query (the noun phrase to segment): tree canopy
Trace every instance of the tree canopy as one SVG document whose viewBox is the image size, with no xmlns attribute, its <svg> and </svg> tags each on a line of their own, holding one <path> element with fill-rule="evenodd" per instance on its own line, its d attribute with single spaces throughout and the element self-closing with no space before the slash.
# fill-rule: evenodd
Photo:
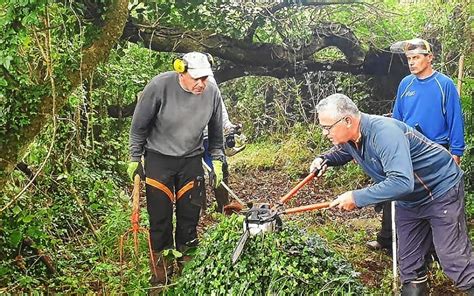
<svg viewBox="0 0 474 296">
<path fill-rule="evenodd" d="M 3 74 L 0 83 L 4 87 L 0 93 L 2 122 L 0 149 L 0 183 L 5 183 L 8 174 L 18 162 L 28 145 L 57 111 L 76 87 L 91 80 L 97 65 L 105 60 L 116 43 L 133 42 L 154 51 L 178 53 L 193 51 L 209 52 L 218 59 L 215 75 L 217 81 L 222 82 L 245 76 L 272 76 L 278 78 L 292 77 L 301 78 L 306 73 L 322 71 L 334 71 L 371 76 L 382 83 L 387 95 L 393 94 L 398 82 L 407 71 L 400 56 L 392 54 L 386 50 L 392 42 L 408 37 L 424 35 L 426 39 L 442 37 L 442 21 L 430 24 L 428 14 L 406 17 L 403 11 L 393 11 L 397 1 L 389 1 L 385 3 L 354 0 L 252 2 L 212 1 L 120 1 L 110 0 L 101 2 L 79 1 L 72 3 L 37 1 L 12 1 L 5 1 L 0 8 L 5 16 L 0 23 L 4 35 L 0 49 L 0 63 Z M 458 23 L 467 24 L 467 3 L 444 4 Z M 455 42 L 448 50 L 457 54 L 468 51 L 469 41 Z M 465 25 L 455 29 L 461 34 L 457 40 L 468 35 Z M 444 56 L 455 56 L 443 52 Z"/>
</svg>

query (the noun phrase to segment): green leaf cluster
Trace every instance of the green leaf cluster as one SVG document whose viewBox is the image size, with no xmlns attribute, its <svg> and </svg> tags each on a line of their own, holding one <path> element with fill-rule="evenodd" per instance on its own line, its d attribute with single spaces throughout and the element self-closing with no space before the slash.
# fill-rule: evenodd
<svg viewBox="0 0 474 296">
<path fill-rule="evenodd" d="M 187 295 L 191 293 L 199 295 L 349 295 L 363 295 L 365 290 L 358 280 L 358 274 L 354 272 L 350 265 L 329 249 L 320 237 L 298 228 L 295 224 L 285 223 L 282 231 L 264 234 L 249 238 L 241 256 L 234 266 L 231 262 L 232 253 L 242 232 L 243 216 L 234 215 L 229 218 L 222 219 L 215 227 L 207 232 L 196 251 L 193 259 L 185 268 L 177 283 L 167 291 L 167 295 Z"/>
</svg>

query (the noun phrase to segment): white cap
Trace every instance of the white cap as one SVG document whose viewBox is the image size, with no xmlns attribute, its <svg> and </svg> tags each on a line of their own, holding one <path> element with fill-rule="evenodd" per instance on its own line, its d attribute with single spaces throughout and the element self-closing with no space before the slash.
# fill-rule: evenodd
<svg viewBox="0 0 474 296">
<path fill-rule="evenodd" d="M 183 58 L 187 65 L 187 71 L 190 75 L 194 79 L 206 76 L 212 76 L 213 74 L 210 63 L 208 58 L 205 54 L 197 52 L 191 52 L 184 55 Z"/>
</svg>

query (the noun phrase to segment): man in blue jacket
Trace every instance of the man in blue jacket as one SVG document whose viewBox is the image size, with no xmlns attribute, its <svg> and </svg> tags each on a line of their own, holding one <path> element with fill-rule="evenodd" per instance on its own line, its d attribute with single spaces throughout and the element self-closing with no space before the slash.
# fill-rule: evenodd
<svg viewBox="0 0 474 296">
<path fill-rule="evenodd" d="M 400 83 L 393 109 L 392 117 L 401 121 L 415 128 L 429 139 L 441 145 L 450 151 L 455 162 L 459 165 L 465 148 L 463 115 L 459 95 L 453 82 L 449 77 L 433 69 L 432 65 L 433 57 L 432 46 L 425 40 L 418 38 L 395 43 L 391 47 L 391 52 L 405 54 L 411 74 L 405 77 Z M 383 207 L 382 226 L 376 241 L 368 242 L 368 246 L 372 249 L 390 248 L 392 233 L 390 218 L 391 214 L 390 203 L 385 203 Z"/>
<path fill-rule="evenodd" d="M 328 166 L 339 166 L 354 159 L 373 180 L 375 184 L 366 188 L 345 192 L 331 203 L 331 207 L 336 207 L 348 211 L 382 202 L 396 200 L 396 217 L 399 248 L 398 256 L 402 285 L 402 295 L 424 295 L 427 290 L 427 284 L 423 274 L 421 279 L 419 273 L 425 264 L 425 257 L 433 242 L 444 272 L 452 279 L 458 288 L 474 296 L 474 261 L 471 243 L 468 237 L 464 207 L 463 173 L 449 152 L 442 146 L 431 141 L 415 129 L 400 121 L 394 119 L 361 113 L 353 102 L 346 95 L 334 94 L 321 101 L 316 108 L 322 132 L 335 145 L 333 149 L 315 158 L 310 169 L 320 169 L 323 173 L 327 166 L 321 167 L 325 158 Z"/>
</svg>

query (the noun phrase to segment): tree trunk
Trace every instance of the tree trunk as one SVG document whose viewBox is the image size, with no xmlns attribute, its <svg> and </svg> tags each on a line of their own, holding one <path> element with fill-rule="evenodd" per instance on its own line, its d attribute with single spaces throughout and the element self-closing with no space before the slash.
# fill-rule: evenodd
<svg viewBox="0 0 474 296">
<path fill-rule="evenodd" d="M 0 188 L 3 189 L 10 173 L 35 137 L 50 120 L 52 113 L 54 103 L 57 111 L 63 107 L 70 93 L 80 84 L 82 79 L 91 75 L 99 63 L 106 60 L 110 51 L 122 34 L 128 15 L 128 1 L 124 0 L 114 0 L 110 5 L 105 16 L 105 23 L 102 28 L 101 33 L 95 40 L 90 47 L 83 49 L 82 54 L 82 62 L 80 70 L 73 71 L 66 75 L 70 83 L 67 85 L 56 85 L 56 96 L 54 99 L 52 94 L 42 98 L 37 115 L 31 119 L 31 123 L 21 130 L 20 134 L 9 134 L 6 139 L 2 139 L 0 149 Z M 61 65 L 65 68 L 69 65 Z M 50 87 L 46 84 L 46 88 Z"/>
</svg>

